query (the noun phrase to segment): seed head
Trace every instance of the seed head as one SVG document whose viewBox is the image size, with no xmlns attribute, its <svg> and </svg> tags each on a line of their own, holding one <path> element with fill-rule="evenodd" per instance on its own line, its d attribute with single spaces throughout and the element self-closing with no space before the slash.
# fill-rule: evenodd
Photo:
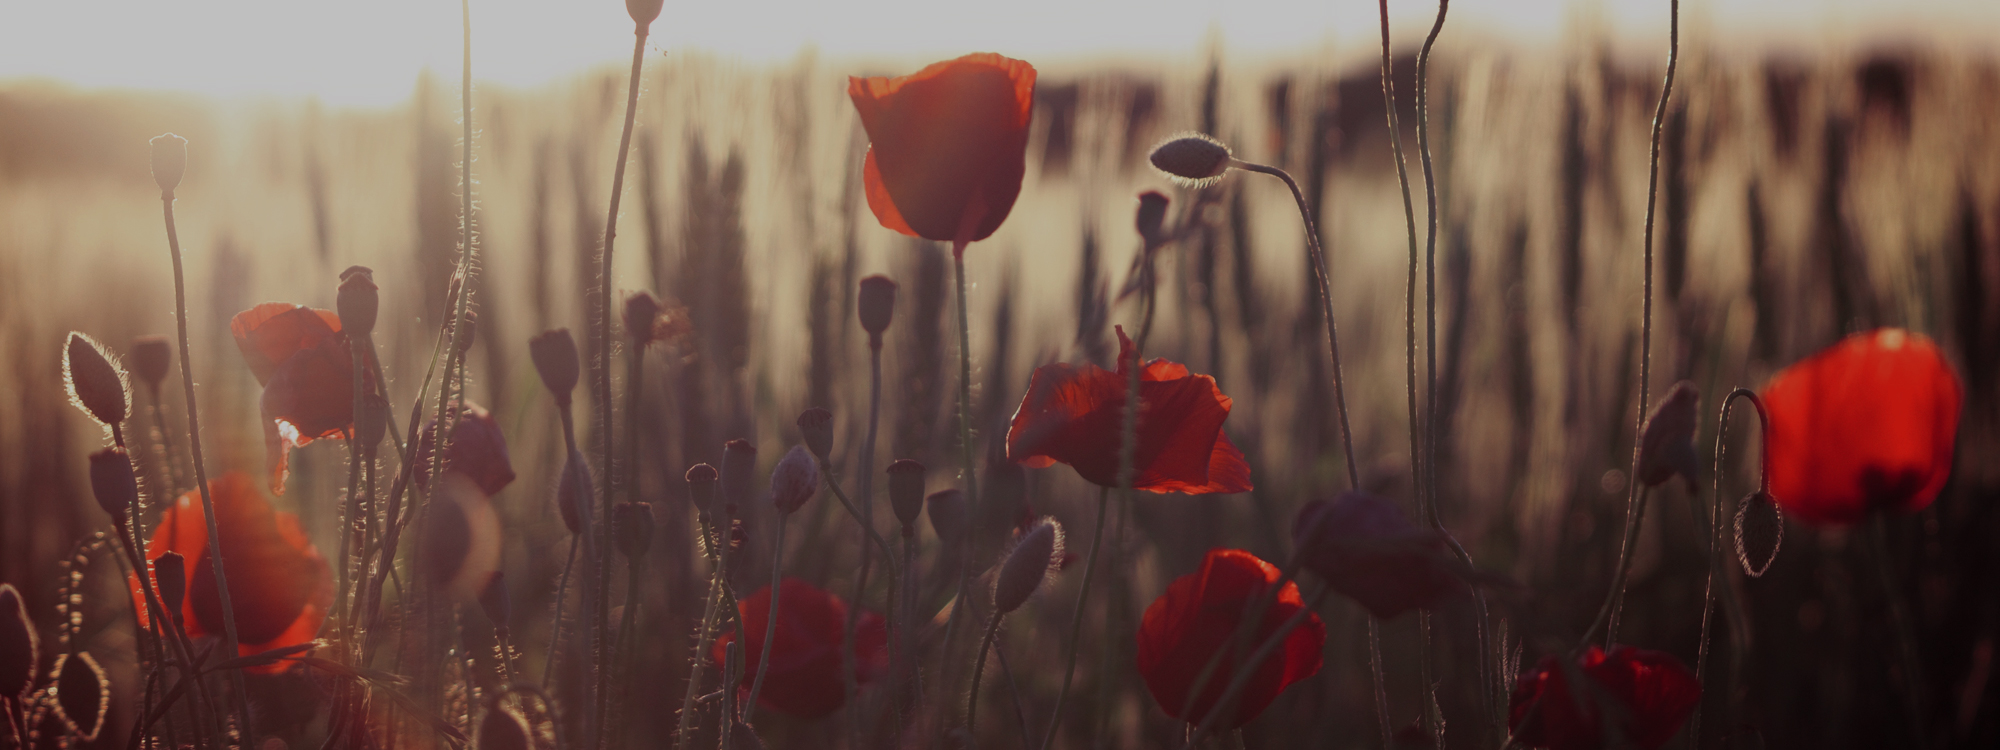
<svg viewBox="0 0 2000 750">
<path fill-rule="evenodd" d="M 118 447 L 109 447 L 91 454 L 89 458 L 89 473 L 93 493 L 98 505 L 122 527 L 126 521 L 128 513 L 138 496 L 138 485 L 133 465 L 126 450 Z"/>
<path fill-rule="evenodd" d="M 497 631 L 503 633 L 508 632 L 511 604 L 503 573 L 496 571 L 491 575 L 478 597 L 478 601 L 484 613 Z"/>
<path fill-rule="evenodd" d="M 662 10 L 663 0 L 625 0 L 629 16 L 641 27 L 649 26 L 658 16 Z"/>
<path fill-rule="evenodd" d="M 870 334 L 871 346 L 880 348 L 882 335 L 892 322 L 897 284 L 886 275 L 873 275 L 860 280 L 857 298 L 857 311 L 863 329 Z"/>
<path fill-rule="evenodd" d="M 336 309 L 340 318 L 342 330 L 351 337 L 369 336 L 376 324 L 379 305 L 379 291 L 372 279 L 372 270 L 364 266 L 354 265 L 343 271 L 337 294 Z"/>
<path fill-rule="evenodd" d="M 109 352 L 84 333 L 71 332 L 66 346 L 64 369 L 66 383 L 72 402 L 106 427 L 122 424 L 129 414 L 128 382 L 126 373 Z"/>
<path fill-rule="evenodd" d="M 685 479 L 689 485 L 689 495 L 691 500 L 702 513 L 711 512 L 719 475 L 716 468 L 706 463 L 699 463 L 690 468 L 685 474 Z"/>
<path fill-rule="evenodd" d="M 997 613 L 1005 614 L 1019 608 L 1039 587 L 1044 579 L 1058 568 L 1063 557 L 1064 540 L 1061 525 L 1051 517 L 1044 517 L 1022 536 L 1002 564 L 996 579 L 994 591 L 994 606 Z"/>
<path fill-rule="evenodd" d="M 594 493 L 592 480 L 586 460 L 580 451 L 572 451 L 565 463 L 557 493 L 558 508 L 566 526 L 573 535 L 581 530 L 579 504 L 589 502 Z"/>
<path fill-rule="evenodd" d="M 152 172 L 163 198 L 171 198 L 174 191 L 183 178 L 186 162 L 186 139 L 171 133 L 167 133 L 149 140 L 152 150 Z"/>
<path fill-rule="evenodd" d="M 647 552 L 653 535 L 655 524 L 652 505 L 642 502 L 625 502 L 615 507 L 613 515 L 613 531 L 619 551 L 629 559 L 635 561 L 643 558 Z"/>
<path fill-rule="evenodd" d="M 531 338 L 529 343 L 530 355 L 540 377 L 559 407 L 568 408 L 572 402 L 572 393 L 580 377 L 580 365 L 576 344 L 567 328 L 549 330 Z"/>
<path fill-rule="evenodd" d="M 798 510 L 816 494 L 821 474 L 815 461 L 802 446 L 794 445 L 774 468 L 771 478 L 771 492 L 773 504 L 782 513 L 789 514 Z"/>
<path fill-rule="evenodd" d="M 477 750 L 533 750 L 535 743 L 531 740 L 532 734 L 525 717 L 496 700 L 489 708 L 479 724 L 473 746 Z"/>
<path fill-rule="evenodd" d="M 79 651 L 72 654 L 58 655 L 53 670 L 56 693 L 57 716 L 82 742 L 94 741 L 103 725 L 109 702 L 108 683 L 101 668 L 87 652 Z"/>
<path fill-rule="evenodd" d="M 1691 492 L 1695 489 L 1695 478 L 1699 460 L 1692 445 L 1699 417 L 1699 391 L 1691 381 L 1680 381 L 1674 385 L 1648 417 L 1642 431 L 1638 478 L 1646 486 L 1657 486 L 1679 475 L 1685 479 Z"/>
<path fill-rule="evenodd" d="M 911 459 L 899 459 L 888 466 L 888 494 L 893 511 L 908 532 L 914 532 L 914 525 L 924 507 L 925 468 L 923 464 Z"/>
<path fill-rule="evenodd" d="M 1201 187 L 1212 183 L 1226 172 L 1232 159 L 1230 151 L 1227 146 L 1207 135 L 1189 132 L 1172 138 L 1154 148 L 1149 157 L 1153 166 L 1165 173 L 1177 183 L 1190 187 Z"/>
<path fill-rule="evenodd" d="M 1170 201 L 1168 197 L 1156 191 L 1148 190 L 1138 195 L 1138 206 L 1135 219 L 1136 227 L 1147 248 L 1153 248 L 1165 243 L 1166 233 L 1163 226 Z"/>
<path fill-rule="evenodd" d="M 823 460 L 829 460 L 831 445 L 833 437 L 833 417 L 830 411 L 824 408 L 815 407 L 806 410 L 797 418 L 797 425 L 800 429 L 806 445 L 813 455 Z"/>
<path fill-rule="evenodd" d="M 156 392 L 167 375 L 171 360 L 171 346 L 164 336 L 152 335 L 135 338 L 131 345 L 130 354 L 135 372 L 149 388 Z"/>
<path fill-rule="evenodd" d="M 154 577 L 160 599 L 170 618 L 177 616 L 185 600 L 187 579 L 186 575 L 185 558 L 178 552 L 168 551 L 153 561 L 152 565 Z"/>
<path fill-rule="evenodd" d="M 726 443 L 720 474 L 720 488 L 729 513 L 734 516 L 735 509 L 748 503 L 753 494 L 753 476 L 757 450 L 748 440 L 736 439 Z"/>
<path fill-rule="evenodd" d="M 960 490 L 953 488 L 933 493 L 926 498 L 925 503 L 929 519 L 935 533 L 942 542 L 951 543 L 959 541 L 966 530 L 967 522 L 966 500 L 964 495 Z"/>
<path fill-rule="evenodd" d="M 17 701 L 32 687 L 38 662 L 39 640 L 38 634 L 27 614 L 20 593 L 10 584 L 0 582 L 0 703 L 9 699 Z"/>
</svg>

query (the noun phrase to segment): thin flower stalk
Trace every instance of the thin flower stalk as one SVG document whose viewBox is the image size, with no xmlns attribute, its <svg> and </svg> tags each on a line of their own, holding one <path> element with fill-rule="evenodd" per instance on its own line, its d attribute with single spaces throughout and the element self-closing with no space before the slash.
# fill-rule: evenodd
<svg viewBox="0 0 2000 750">
<path fill-rule="evenodd" d="M 1278 627 L 1236 671 L 1222 694 L 1208 713 L 1190 734 L 1181 750 L 1191 750 L 1213 729 L 1216 722 L 1233 711 L 1234 703 L 1248 685 L 1258 668 L 1284 645 L 1288 635 L 1311 617 L 1330 589 L 1322 587 L 1311 596 L 1307 604 Z"/>
<path fill-rule="evenodd" d="M 771 659 L 772 648 L 777 639 L 777 622 L 782 600 L 782 565 L 785 534 L 791 512 L 781 510 L 778 515 L 777 531 L 773 547 L 772 578 L 769 609 L 764 631 L 765 635 L 757 671 L 752 683 L 742 714 L 742 722 L 747 725 L 754 725 L 753 719 L 758 705 L 758 700 Z"/>
<path fill-rule="evenodd" d="M 971 409 L 971 380 L 972 376 L 968 309 L 966 296 L 967 288 L 963 258 L 968 241 L 958 240 L 952 244 L 959 339 L 960 376 L 957 402 L 963 486 L 969 524 L 981 517 L 980 512 Z M 973 556 L 972 527 L 968 525 L 962 549 L 955 603 L 947 620 L 942 650 L 948 662 L 963 606 L 969 591 Z M 944 680 L 943 685 L 953 684 L 950 680 Z"/>
<path fill-rule="evenodd" d="M 870 388 L 867 427 L 859 459 L 857 490 L 861 507 L 860 522 L 865 532 L 880 544 L 881 540 L 873 525 L 873 479 L 881 394 L 881 334 L 870 330 Z M 851 740 L 859 743 L 858 681 L 856 650 L 856 634 L 863 598 L 871 568 L 872 550 L 864 543 L 854 598 L 843 628 L 843 680 L 848 691 L 849 721 L 856 734 Z M 890 669 L 892 676 L 901 674 L 898 668 L 903 656 L 899 641 L 899 625 L 895 618 L 898 601 L 904 594 L 892 580 L 887 605 Z M 884 544 L 883 561 L 884 566 L 897 566 L 895 555 Z M 830 484 L 835 484 L 831 467 L 822 466 Z M 901 702 L 892 701 L 900 717 Z M 907 560 L 904 575 L 907 581 Z"/>
<path fill-rule="evenodd" d="M 1711 619 L 1716 597 L 1715 586 L 1721 567 L 1722 525 L 1721 521 L 1722 503 L 1721 486 L 1730 413 L 1734 403 L 1739 397 L 1749 401 L 1756 410 L 1760 420 L 1760 435 L 1768 434 L 1768 418 L 1759 396 L 1752 390 L 1738 387 L 1725 397 L 1718 423 L 1712 479 L 1712 495 L 1709 515 L 1708 575 L 1705 585 L 1698 652 L 1695 668 L 1697 682 L 1706 689 L 1705 670 L 1709 650 Z M 1690 715 L 1688 735 L 1698 746 L 1700 736 L 1701 708 L 1698 702 Z M 1764 471 L 1760 461 L 1759 492 L 1768 492 L 1769 483 L 1768 471 Z M 1733 646 L 1739 650 L 1742 642 L 1736 641 Z"/>
</svg>

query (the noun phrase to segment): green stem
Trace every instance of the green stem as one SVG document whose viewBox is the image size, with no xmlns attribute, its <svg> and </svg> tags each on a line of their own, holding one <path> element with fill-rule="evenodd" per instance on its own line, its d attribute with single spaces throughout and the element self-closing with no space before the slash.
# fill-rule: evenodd
<svg viewBox="0 0 2000 750">
<path fill-rule="evenodd" d="M 767 618 L 759 663 L 746 704 L 743 709 L 743 720 L 746 725 L 752 724 L 762 686 L 768 669 L 773 646 L 776 639 L 776 628 L 781 602 L 783 545 L 787 523 L 790 513 L 781 511 L 779 515 L 778 528 L 773 548 L 772 578 Z"/>
<path fill-rule="evenodd" d="M 955 602 L 947 621 L 942 650 L 948 664 L 961 612 L 969 590 L 975 534 L 981 516 L 978 497 L 970 395 L 971 370 L 969 322 L 963 254 L 969 241 L 954 241 L 952 248 L 956 289 L 956 304 L 959 334 L 960 371 L 958 401 L 959 433 L 965 497 L 967 501 L 967 526 L 960 550 L 961 560 Z M 942 680 L 943 686 L 952 684 L 951 680 Z"/>
</svg>

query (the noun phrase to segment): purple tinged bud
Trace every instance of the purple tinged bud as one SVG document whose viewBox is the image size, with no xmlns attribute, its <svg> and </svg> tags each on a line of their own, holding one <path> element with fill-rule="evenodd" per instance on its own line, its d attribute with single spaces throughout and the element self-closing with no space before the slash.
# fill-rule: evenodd
<svg viewBox="0 0 2000 750">
<path fill-rule="evenodd" d="M 89 473 L 93 494 L 100 508 L 114 519 L 119 527 L 123 528 L 130 510 L 136 502 L 138 495 L 137 477 L 129 455 L 124 448 L 112 447 L 93 452 L 89 458 Z"/>
<path fill-rule="evenodd" d="M 933 493 L 926 498 L 925 503 L 928 516 L 934 531 L 940 540 L 947 543 L 959 542 L 966 530 L 967 522 L 967 513 L 965 496 L 960 490 L 953 488 Z"/>
<path fill-rule="evenodd" d="M 654 531 L 655 523 L 652 506 L 643 502 L 626 502 L 616 506 L 613 513 L 613 531 L 618 550 L 630 560 L 640 560 L 647 554 Z"/>
<path fill-rule="evenodd" d="M 531 338 L 529 342 L 530 355 L 540 377 L 559 407 L 568 408 L 572 402 L 572 393 L 580 377 L 580 363 L 576 345 L 568 329 L 559 328 L 546 331 Z"/>
<path fill-rule="evenodd" d="M 67 388 L 73 403 L 107 427 L 121 425 L 129 414 L 127 374 L 103 347 L 86 335 L 78 332 L 70 332 L 65 350 L 64 371 Z"/>
<path fill-rule="evenodd" d="M 175 617 L 180 611 L 185 600 L 187 581 L 185 559 L 179 552 L 168 551 L 152 562 L 153 575 L 160 599 L 169 617 Z"/>
<path fill-rule="evenodd" d="M 706 513 L 711 512 L 716 491 L 716 485 L 719 479 L 719 474 L 713 466 L 706 463 L 698 463 L 689 469 L 684 477 L 689 486 L 689 497 L 699 511 Z"/>
<path fill-rule="evenodd" d="M 1168 197 L 1156 191 L 1147 190 L 1138 196 L 1138 208 L 1136 214 L 1136 227 L 1147 248 L 1154 248 L 1166 242 L 1167 237 L 1163 226 L 1170 201 Z"/>
<path fill-rule="evenodd" d="M 894 513 L 907 531 L 914 531 L 914 525 L 924 508 L 925 470 L 924 464 L 911 459 L 900 459 L 891 463 L 886 470 L 888 475 L 888 495 Z"/>
<path fill-rule="evenodd" d="M 753 496 L 754 468 L 757 450 L 748 440 L 736 439 L 725 443 L 724 456 L 720 472 L 720 486 L 723 500 L 732 515 L 736 509 L 747 504 Z"/>
<path fill-rule="evenodd" d="M 372 279 L 372 270 L 364 266 L 351 266 L 340 274 L 341 282 L 337 291 L 336 310 L 340 319 L 342 330 L 352 339 L 371 335 L 376 324 L 379 305 L 379 291 Z"/>
<path fill-rule="evenodd" d="M 833 438 L 833 415 L 826 408 L 814 407 L 803 412 L 798 418 L 796 423 L 800 430 L 805 444 L 813 455 L 823 460 L 829 460 L 831 445 Z"/>
<path fill-rule="evenodd" d="M 892 322 L 897 283 L 885 275 L 873 275 L 860 280 L 857 298 L 857 311 L 863 329 L 870 334 L 871 347 L 881 347 L 881 337 Z"/>
<path fill-rule="evenodd" d="M 1648 417 L 1642 430 L 1638 478 L 1646 487 L 1657 486 L 1680 474 L 1687 482 L 1690 492 L 1694 492 L 1699 460 L 1693 445 L 1697 425 L 1700 397 L 1698 388 L 1691 381 L 1680 381 L 1673 386 Z"/>
<path fill-rule="evenodd" d="M 163 198 L 170 198 L 184 176 L 187 155 L 186 150 L 187 140 L 172 133 L 167 133 L 150 140 L 152 172 Z"/>
<path fill-rule="evenodd" d="M 27 614 L 20 593 L 10 584 L 0 583 L 0 703 L 20 700 L 33 685 L 39 656 L 39 636 Z"/>
<path fill-rule="evenodd" d="M 1061 525 L 1051 517 L 1044 517 L 1022 536 L 1002 564 L 996 578 L 994 589 L 994 604 L 996 612 L 1004 614 L 1019 608 L 1039 587 L 1044 579 L 1053 571 L 1059 569 L 1063 557 L 1064 537 Z"/>
<path fill-rule="evenodd" d="M 164 336 L 153 335 L 136 338 L 132 343 L 130 356 L 134 369 L 144 383 L 156 392 L 167 375 L 171 360 L 171 345 Z"/>
<path fill-rule="evenodd" d="M 771 477 L 771 493 L 774 506 L 782 513 L 789 514 L 797 511 L 815 495 L 820 481 L 820 474 L 817 464 L 804 447 L 794 445 L 775 467 Z"/>
</svg>

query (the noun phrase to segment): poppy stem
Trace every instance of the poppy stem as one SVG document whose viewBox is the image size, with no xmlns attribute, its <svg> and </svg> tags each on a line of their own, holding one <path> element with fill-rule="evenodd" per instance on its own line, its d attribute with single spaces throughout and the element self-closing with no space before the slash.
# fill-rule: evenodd
<svg viewBox="0 0 2000 750">
<path fill-rule="evenodd" d="M 881 337 L 879 332 L 870 332 L 870 394 L 867 429 L 861 449 L 857 482 L 857 494 L 861 499 L 861 525 L 883 548 L 883 564 L 888 567 L 897 565 L 896 557 L 876 533 L 872 523 L 873 507 L 873 469 L 878 430 L 881 389 Z M 862 598 L 866 590 L 872 554 L 864 543 L 853 602 L 843 627 L 843 675 L 849 708 L 848 715 L 851 730 L 855 735 L 849 739 L 856 747 L 861 745 L 859 713 L 856 707 L 859 687 L 856 635 Z M 888 594 L 889 656 L 892 674 L 901 674 L 897 668 L 902 656 L 897 640 L 900 631 L 895 616 L 902 592 L 892 580 Z M 901 703 L 891 700 L 899 719 L 896 726 L 901 727 Z M 831 471 L 824 471 L 832 483 Z"/>
<path fill-rule="evenodd" d="M 170 431 L 166 421 L 164 405 L 161 403 L 160 392 L 157 386 L 149 387 L 151 398 L 150 407 L 160 439 L 159 448 L 166 469 L 167 491 L 161 495 L 168 498 L 176 496 L 184 485 L 180 462 L 174 449 Z"/>
<path fill-rule="evenodd" d="M 1279 626 L 1243 664 L 1239 665 L 1221 696 L 1192 733 L 1182 750 L 1191 750 L 1213 727 L 1214 723 L 1233 709 L 1233 704 L 1246 688 L 1259 667 L 1281 647 L 1290 633 L 1309 619 L 1331 589 L 1323 587 L 1314 593 L 1305 606 Z"/>
<path fill-rule="evenodd" d="M 1381 649 L 1380 628 L 1380 620 L 1370 614 L 1367 621 L 1367 643 L 1369 654 L 1375 711 L 1385 750 L 1394 750 L 1393 729 L 1389 716 Z"/>
<path fill-rule="evenodd" d="M 1110 488 L 1101 486 L 1098 501 L 1092 541 L 1086 560 L 1086 565 L 1070 627 L 1070 634 L 1065 659 L 1066 664 L 1061 688 L 1058 694 L 1049 727 L 1043 738 L 1041 749 L 1046 750 L 1052 746 L 1066 706 L 1066 698 L 1071 686 L 1081 637 L 1081 630 L 1091 582 L 1093 577 L 1103 536 Z"/>
<path fill-rule="evenodd" d="M 989 620 L 974 666 L 966 710 L 966 731 L 968 735 L 976 738 L 976 724 L 977 710 L 984 663 L 994 642 L 1003 613 L 996 609 Z"/>
<path fill-rule="evenodd" d="M 792 513 L 781 511 L 778 516 L 778 527 L 774 544 L 769 606 L 759 664 L 743 712 L 743 723 L 751 725 L 758 703 L 759 696 L 770 661 L 773 646 L 776 640 L 776 629 L 781 602 L 783 546 L 787 523 Z"/>
<path fill-rule="evenodd" d="M 972 536 L 981 518 L 977 485 L 971 409 L 971 362 L 968 306 L 966 296 L 967 288 L 962 254 L 970 242 L 959 240 L 952 243 L 959 336 L 960 371 L 958 401 L 959 432 L 965 497 L 967 502 L 967 518 L 966 538 L 960 551 L 961 561 L 954 605 L 947 621 L 943 650 L 947 657 L 952 651 L 960 613 L 967 598 L 972 571 L 973 549 Z"/>
<path fill-rule="evenodd" d="M 1903 694 L 1915 748 L 1929 748 L 1924 714 L 1926 685 L 1914 627 L 1910 619 L 1907 606 L 1898 590 L 1887 540 L 1887 520 L 1885 515 L 1879 515 L 1867 523 L 1868 547 L 1887 603 L 1897 643 L 1904 686 Z"/>
<path fill-rule="evenodd" d="M 1597 632 L 1604 631 L 1607 650 L 1616 637 L 1617 611 L 1621 602 L 1631 562 L 1634 555 L 1640 523 L 1628 521 L 1622 540 L 1620 553 L 1612 581 L 1599 613 L 1579 645 L 1579 651 L 1594 641 Z M 1643 516 L 1648 495 L 1646 488 L 1632 474 L 1634 483 L 1642 485 L 1636 491 L 1636 500 L 1631 516 Z"/>
<path fill-rule="evenodd" d="M 1736 398 L 1745 398 L 1756 408 L 1762 429 L 1760 435 L 1768 435 L 1768 419 L 1761 399 L 1754 391 L 1738 387 L 1725 397 L 1718 423 L 1715 451 L 1715 462 L 1712 474 L 1712 501 L 1709 516 L 1709 570 L 1705 588 L 1698 654 L 1695 666 L 1697 683 L 1703 686 L 1706 693 L 1705 670 L 1709 649 L 1711 618 L 1716 598 L 1715 585 L 1722 568 L 1720 553 L 1723 538 L 1721 521 L 1722 505 L 1721 484 L 1730 412 Z M 1699 746 L 1701 718 L 1701 705 L 1698 701 L 1690 714 L 1688 734 L 1695 747 Z M 1760 491 L 1768 490 L 1768 473 L 1760 459 L 1759 480 Z M 1732 627 L 1732 653 L 1739 652 L 1743 644 Z"/>
<path fill-rule="evenodd" d="M 719 565 L 711 575 L 709 591 L 701 625 L 698 631 L 686 689 L 680 713 L 675 746 L 678 750 L 684 750 L 692 724 L 694 703 L 708 657 L 706 653 L 713 638 L 718 612 L 723 596 L 722 570 Z"/>
<path fill-rule="evenodd" d="M 550 645 L 546 654 L 542 683 L 543 690 L 548 689 L 554 674 L 557 653 L 561 650 L 563 631 L 563 610 L 567 595 L 571 573 L 577 558 L 579 535 L 573 535 L 567 558 L 555 597 Z"/>
<path fill-rule="evenodd" d="M 896 570 L 885 562 L 893 559 L 893 550 L 875 528 L 866 522 L 863 513 L 840 487 L 833 472 L 833 468 L 827 461 L 821 460 L 819 465 L 828 487 L 843 507 L 863 528 L 867 536 L 884 556 L 886 573 L 890 578 L 890 587 L 893 592 L 897 584 Z M 889 617 L 892 621 L 895 610 L 892 595 L 889 610 Z"/>
</svg>

